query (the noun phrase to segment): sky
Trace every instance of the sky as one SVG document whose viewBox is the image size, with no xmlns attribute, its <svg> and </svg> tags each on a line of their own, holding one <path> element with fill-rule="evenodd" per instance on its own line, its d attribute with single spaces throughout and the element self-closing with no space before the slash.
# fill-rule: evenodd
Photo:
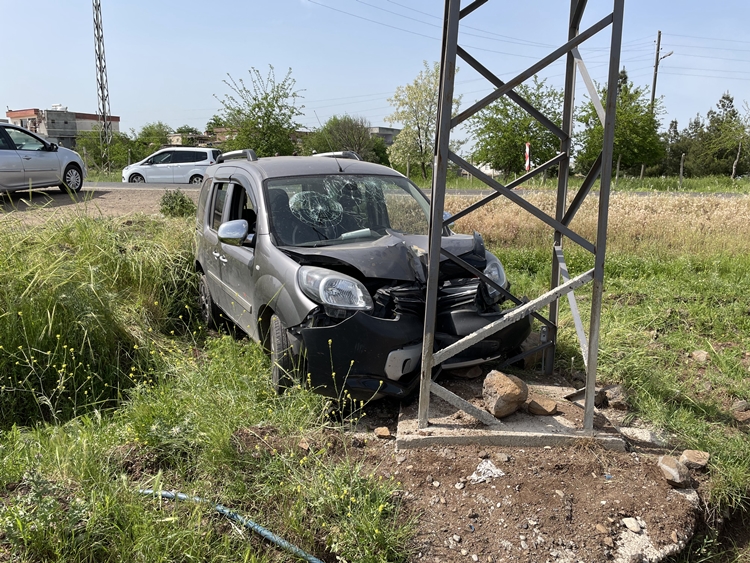
<svg viewBox="0 0 750 563">
<path fill-rule="evenodd" d="M 393 110 L 388 101 L 397 87 L 412 82 L 423 68 L 423 61 L 438 61 L 440 52 L 444 0 L 212 0 L 101 0 L 111 112 L 121 118 L 120 131 L 139 130 L 145 123 L 162 121 L 174 128 L 187 124 L 201 130 L 221 108 L 219 100 L 231 91 L 223 82 L 228 76 L 247 79 L 251 66 L 265 75 L 272 64 L 278 81 L 290 70 L 304 106 L 299 122 L 306 128 L 313 129 L 334 115 L 364 116 L 374 126 L 389 126 L 386 118 Z M 662 31 L 661 60 L 656 91 L 663 103 L 662 128 L 675 118 L 682 129 L 697 114 L 704 116 L 727 90 L 740 108 L 750 97 L 750 4 L 747 0 L 683 1 L 626 0 L 621 62 L 635 83 L 651 89 L 657 32 Z M 31 4 L 0 0 L 5 55 L 0 60 L 0 109 L 48 108 L 59 103 L 73 111 L 95 113 L 98 107 L 92 8 L 89 0 L 36 0 Z M 515 1 L 491 0 L 461 22 L 459 44 L 504 81 L 513 77 L 566 41 L 569 2 L 562 0 Z M 606 79 L 610 34 L 609 27 L 579 48 L 590 74 L 599 83 Z M 493 90 L 489 83 L 459 59 L 456 87 L 464 109 Z M 583 30 L 612 11 L 612 0 L 589 0 L 582 26 Z M 540 73 L 552 86 L 563 87 L 564 57 Z M 579 77 L 575 99 L 584 100 L 587 93 Z"/>
</svg>

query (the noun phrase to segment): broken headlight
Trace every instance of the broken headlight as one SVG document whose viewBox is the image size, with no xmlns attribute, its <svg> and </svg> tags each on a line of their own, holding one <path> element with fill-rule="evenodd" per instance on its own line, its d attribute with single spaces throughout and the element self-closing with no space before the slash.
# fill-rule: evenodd
<svg viewBox="0 0 750 563">
<path fill-rule="evenodd" d="M 503 266 L 495 256 L 488 252 L 486 253 L 487 261 L 487 265 L 483 273 L 494 282 L 498 284 L 501 287 L 506 288 L 507 281 Z M 498 296 L 499 292 L 497 289 L 489 285 L 487 285 L 489 296 L 493 299 Z"/>
<path fill-rule="evenodd" d="M 373 310 L 373 302 L 369 293 L 362 283 L 351 277 L 328 269 L 303 265 L 298 272 L 298 283 L 304 294 L 312 300 L 323 305 L 327 308 L 350 310 Z"/>
</svg>

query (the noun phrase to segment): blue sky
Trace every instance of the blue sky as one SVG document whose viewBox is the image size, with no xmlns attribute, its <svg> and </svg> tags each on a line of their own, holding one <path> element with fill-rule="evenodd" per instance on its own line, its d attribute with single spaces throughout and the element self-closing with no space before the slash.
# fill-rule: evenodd
<svg viewBox="0 0 750 563">
<path fill-rule="evenodd" d="M 270 63 L 280 79 L 290 67 L 305 108 L 300 122 L 311 129 L 334 114 L 364 116 L 374 125 L 387 125 L 384 119 L 392 110 L 387 100 L 398 86 L 411 82 L 422 68 L 422 62 L 439 60 L 443 0 L 278 0 L 273 1 L 101 0 L 112 114 L 121 116 L 121 130 L 139 129 L 144 123 L 160 120 L 175 128 L 186 123 L 201 130 L 221 106 L 215 97 L 230 92 L 222 82 L 228 74 L 245 79 L 250 66 L 266 72 Z M 732 93 L 737 108 L 750 98 L 750 2 L 737 0 L 663 2 L 640 0 L 626 0 L 622 62 L 635 83 L 651 87 L 657 30 L 662 30 L 662 54 L 674 52 L 660 64 L 657 92 L 664 104 L 663 128 L 674 118 L 683 128 L 697 112 L 704 116 L 726 90 Z M 61 103 L 73 111 L 96 112 L 97 100 L 91 1 L 85 0 L 36 0 L 31 4 L 0 0 L 6 54 L 0 62 L 0 108 L 20 109 Z M 569 2 L 561 0 L 518 1 L 492 0 L 463 21 L 459 43 L 506 81 L 565 41 Z M 460 61 L 456 89 L 465 107 L 492 90 L 488 83 Z M 580 49 L 594 79 L 604 81 L 609 33 L 607 29 Z M 590 0 L 583 28 L 612 11 L 610 0 Z M 541 73 L 551 84 L 562 85 L 563 60 Z M 580 79 L 576 90 L 579 100 L 586 93 Z"/>
</svg>

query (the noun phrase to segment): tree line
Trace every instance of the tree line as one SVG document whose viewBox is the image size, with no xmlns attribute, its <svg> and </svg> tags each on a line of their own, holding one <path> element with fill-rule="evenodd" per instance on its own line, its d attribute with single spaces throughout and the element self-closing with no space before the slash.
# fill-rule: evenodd
<svg viewBox="0 0 750 563">
<path fill-rule="evenodd" d="M 415 80 L 398 88 L 388 100 L 395 110 L 384 120 L 402 129 L 388 148 L 382 138 L 371 135 L 369 121 L 361 116 L 335 115 L 311 131 L 304 131 L 297 119 L 303 115 L 302 91 L 297 88 L 290 68 L 280 81 L 271 65 L 265 75 L 255 68 L 250 68 L 248 80 L 229 77 L 223 82 L 230 92 L 217 98 L 222 108 L 206 125 L 206 133 L 212 134 L 221 129 L 224 133 L 220 148 L 227 150 L 253 148 L 259 157 L 348 150 L 355 151 L 366 160 L 396 167 L 402 171 L 428 177 L 433 160 L 440 70 L 438 63 L 425 63 Z M 663 99 L 650 100 L 649 88 L 634 84 L 623 68 L 618 81 L 617 112 L 612 165 L 617 174 L 661 176 L 683 174 L 687 176 L 725 175 L 733 178 L 750 173 L 750 110 L 746 101 L 742 112 L 735 105 L 734 99 L 727 91 L 704 116 L 697 114 L 683 129 L 673 119 L 662 132 L 660 119 L 665 113 Z M 506 96 L 502 96 L 467 121 L 466 130 L 473 142 L 466 156 L 476 164 L 485 164 L 506 177 L 524 173 L 526 143 L 530 144 L 531 162 L 536 166 L 554 157 L 561 145 L 557 137 Z M 109 151 L 112 168 L 117 168 L 144 158 L 168 142 L 170 133 L 182 133 L 188 145 L 201 132 L 187 125 L 173 130 L 161 121 L 147 124 L 138 132 L 115 134 Z M 601 151 L 603 127 L 593 101 L 587 99 L 575 109 L 573 161 L 574 172 L 586 174 Z M 516 87 L 515 91 L 560 127 L 562 119 L 563 92 L 534 76 L 531 81 Z M 80 133 L 77 146 L 95 166 L 101 162 L 98 131 Z M 467 140 L 453 138 L 451 149 L 459 154 Z M 602 104 L 606 104 L 607 89 L 599 85 L 598 90 Z M 462 98 L 457 97 L 453 102 L 454 115 L 458 113 Z"/>
</svg>

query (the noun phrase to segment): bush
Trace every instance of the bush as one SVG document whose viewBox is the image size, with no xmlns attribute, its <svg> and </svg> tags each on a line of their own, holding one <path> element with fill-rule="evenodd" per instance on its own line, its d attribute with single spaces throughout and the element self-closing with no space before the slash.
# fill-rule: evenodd
<svg viewBox="0 0 750 563">
<path fill-rule="evenodd" d="M 195 215 L 197 209 L 195 203 L 187 196 L 179 190 L 167 190 L 160 200 L 160 212 L 167 217 L 190 217 Z"/>
</svg>

